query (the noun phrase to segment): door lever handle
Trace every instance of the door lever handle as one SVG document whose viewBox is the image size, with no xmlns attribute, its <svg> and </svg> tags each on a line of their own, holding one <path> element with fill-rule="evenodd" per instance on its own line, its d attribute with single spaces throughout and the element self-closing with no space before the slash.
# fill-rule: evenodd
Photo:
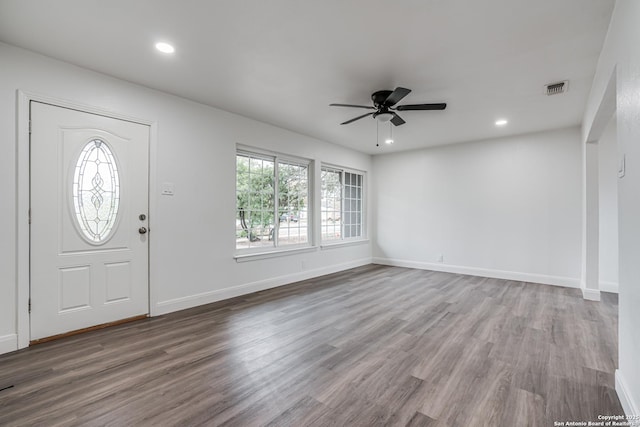
<svg viewBox="0 0 640 427">
<path fill-rule="evenodd" d="M 146 234 L 148 230 L 147 229 L 146 227 L 140 227 L 138 231 L 140 235 L 141 234 Z"/>
</svg>

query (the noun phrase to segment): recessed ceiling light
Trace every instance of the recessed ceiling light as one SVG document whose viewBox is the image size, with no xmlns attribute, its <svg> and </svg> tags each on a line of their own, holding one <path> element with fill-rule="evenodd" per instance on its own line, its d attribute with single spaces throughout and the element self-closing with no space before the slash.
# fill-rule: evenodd
<svg viewBox="0 0 640 427">
<path fill-rule="evenodd" d="M 160 51 L 161 52 L 169 54 L 175 52 L 175 48 L 170 44 L 165 42 L 159 42 L 155 44 L 156 49 Z"/>
<path fill-rule="evenodd" d="M 386 144 L 390 144 L 389 145 L 394 143 L 394 140 L 392 139 L 386 139 L 385 142 Z"/>
<path fill-rule="evenodd" d="M 496 126 L 504 126 L 509 122 L 505 119 L 499 119 L 501 120 L 497 120 L 495 123 Z"/>
</svg>

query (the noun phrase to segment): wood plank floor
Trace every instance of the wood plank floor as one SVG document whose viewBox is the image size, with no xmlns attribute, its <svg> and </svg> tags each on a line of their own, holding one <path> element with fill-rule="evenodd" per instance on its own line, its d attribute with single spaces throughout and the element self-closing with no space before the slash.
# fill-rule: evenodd
<svg viewBox="0 0 640 427">
<path fill-rule="evenodd" d="M 607 293 L 601 303 L 585 301 L 578 290 L 462 275 L 371 265 L 213 304 L 43 344 L 0 357 L 0 388 L 14 386 L 0 392 L 0 425 L 143 425 L 316 426 L 324 425 L 497 426 L 552 426 L 554 421 L 595 421 L 598 415 L 623 414 L 614 389 L 614 372 L 617 362 L 617 298 Z"/>
</svg>

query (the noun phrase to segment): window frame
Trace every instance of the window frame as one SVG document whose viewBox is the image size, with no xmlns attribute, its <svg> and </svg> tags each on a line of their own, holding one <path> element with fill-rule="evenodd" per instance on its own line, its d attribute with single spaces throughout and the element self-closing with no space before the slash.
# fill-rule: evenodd
<svg viewBox="0 0 640 427">
<path fill-rule="evenodd" d="M 322 163 L 320 167 L 320 231 L 319 236 L 321 247 L 328 247 L 354 244 L 368 240 L 367 225 L 367 186 L 366 171 L 326 163 Z M 324 171 L 335 172 L 340 172 L 341 193 L 340 197 L 341 201 L 340 214 L 340 238 L 329 239 L 325 239 L 322 227 L 322 207 L 323 203 L 322 184 L 322 174 Z M 345 175 L 347 173 L 361 177 L 360 194 L 360 236 L 345 237 L 345 224 L 344 220 L 345 216 L 346 206 L 345 188 L 346 184 Z"/>
<path fill-rule="evenodd" d="M 234 184 L 235 192 L 234 212 L 237 221 L 239 208 L 237 203 L 238 185 L 238 156 L 246 156 L 250 158 L 259 158 L 265 160 L 272 161 L 274 165 L 274 207 L 274 237 L 272 246 L 260 246 L 244 248 L 239 248 L 235 243 L 235 257 L 238 262 L 244 258 L 261 258 L 280 254 L 285 255 L 291 253 L 315 250 L 314 241 L 314 205 L 313 196 L 314 192 L 313 179 L 314 164 L 313 160 L 295 156 L 237 144 L 235 152 L 235 180 Z M 307 242 L 279 245 L 280 217 L 280 209 L 279 205 L 280 199 L 279 176 L 280 163 L 284 163 L 306 167 L 307 182 L 306 197 L 307 201 L 306 212 L 307 227 L 306 234 Z"/>
</svg>

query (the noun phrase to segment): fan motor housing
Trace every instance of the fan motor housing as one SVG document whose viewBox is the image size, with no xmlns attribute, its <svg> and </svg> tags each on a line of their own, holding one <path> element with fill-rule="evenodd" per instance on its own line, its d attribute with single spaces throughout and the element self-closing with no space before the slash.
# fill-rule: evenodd
<svg viewBox="0 0 640 427">
<path fill-rule="evenodd" d="M 375 106 L 378 107 L 383 106 L 385 101 L 393 91 L 387 90 L 380 90 L 382 91 L 377 91 L 372 94 L 371 98 Z"/>
</svg>

